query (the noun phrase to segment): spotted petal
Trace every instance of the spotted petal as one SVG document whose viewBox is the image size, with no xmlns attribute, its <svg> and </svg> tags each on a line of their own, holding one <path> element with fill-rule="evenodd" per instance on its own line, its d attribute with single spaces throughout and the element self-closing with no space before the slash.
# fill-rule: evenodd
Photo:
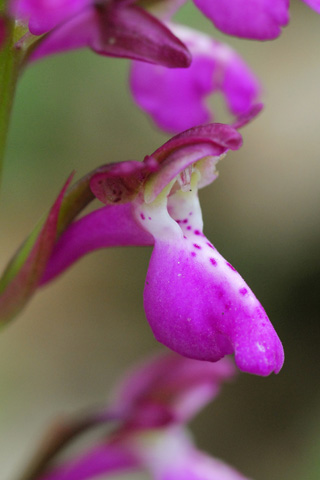
<svg viewBox="0 0 320 480">
<path fill-rule="evenodd" d="M 170 197 L 168 205 L 157 205 L 155 213 L 162 224 L 155 231 L 149 230 L 155 237 L 155 245 L 152 255 L 146 280 L 144 295 L 144 305 L 147 317 L 156 339 L 178 353 L 188 357 L 201 360 L 217 361 L 225 355 L 234 353 L 236 363 L 241 370 L 260 375 L 267 375 L 280 370 L 284 359 L 282 345 L 263 308 L 250 289 L 232 265 L 224 259 L 202 233 L 202 222 L 201 213 L 196 192 L 185 192 L 179 191 Z M 167 209 L 171 214 L 166 214 Z"/>
</svg>

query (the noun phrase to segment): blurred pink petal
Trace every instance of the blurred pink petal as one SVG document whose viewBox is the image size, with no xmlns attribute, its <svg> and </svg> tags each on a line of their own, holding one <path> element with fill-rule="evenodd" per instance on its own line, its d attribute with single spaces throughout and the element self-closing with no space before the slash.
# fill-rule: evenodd
<svg viewBox="0 0 320 480">
<path fill-rule="evenodd" d="M 235 372 L 233 365 L 227 358 L 217 363 L 200 362 L 180 356 L 172 352 L 156 356 L 127 373 L 126 377 L 120 383 L 115 390 L 111 399 L 111 410 L 130 418 L 130 422 L 134 421 L 136 425 L 144 423 L 148 427 L 159 426 L 167 423 L 186 422 L 200 410 L 219 393 L 222 382 L 231 378 Z"/>
<path fill-rule="evenodd" d="M 148 113 L 159 127 L 170 132 L 177 132 L 208 121 L 213 119 L 214 115 L 205 102 L 210 94 L 221 93 L 230 112 L 234 115 L 239 115 L 248 112 L 257 101 L 261 88 L 257 78 L 237 53 L 228 46 L 218 42 L 199 32 L 175 25 L 171 28 L 188 48 L 192 55 L 192 63 L 188 69 L 167 69 L 159 65 L 152 65 L 135 62 L 131 65 L 130 84 L 133 96 L 138 105 Z M 156 90 L 153 85 L 157 85 Z"/>
<path fill-rule="evenodd" d="M 193 0 L 197 7 L 214 23 L 215 27 L 227 34 L 247 38 L 261 40 L 269 40 L 275 38 L 281 34 L 281 27 L 286 26 L 289 20 L 289 0 L 209 0 Z"/>
<path fill-rule="evenodd" d="M 131 471 L 135 469 L 137 463 L 130 450 L 121 444 L 105 442 L 75 459 L 65 463 L 61 466 L 56 468 L 39 478 L 38 480 L 87 480 L 97 478 L 104 474 L 108 473 L 108 474 L 120 471 L 122 472 Z"/>
<path fill-rule="evenodd" d="M 303 0 L 307 5 L 318 13 L 320 13 L 320 0 Z"/>
<path fill-rule="evenodd" d="M 248 479 L 226 464 L 209 456 L 196 449 L 187 432 L 180 428 L 172 427 L 163 432 L 158 432 L 157 436 L 148 437 L 141 435 L 136 437 L 133 448 L 145 469 L 150 472 L 152 478 L 156 480 L 248 480 Z"/>
<path fill-rule="evenodd" d="M 29 22 L 29 31 L 35 35 L 40 35 L 47 32 L 55 27 L 60 23 L 77 14 L 86 6 L 92 4 L 92 0 L 56 0 L 52 1 L 44 0 L 12 0 L 10 7 L 11 11 L 17 18 Z"/>
<path fill-rule="evenodd" d="M 31 60 L 35 60 L 45 56 L 70 50 L 86 47 L 90 48 L 99 54 L 108 56 L 129 58 L 154 63 L 158 63 L 167 67 L 186 67 L 190 64 L 191 58 L 189 52 L 180 40 L 174 36 L 166 26 L 141 8 L 126 2 L 113 0 L 109 3 L 90 6 L 84 9 L 79 13 L 47 34 L 37 47 L 31 56 Z"/>
</svg>

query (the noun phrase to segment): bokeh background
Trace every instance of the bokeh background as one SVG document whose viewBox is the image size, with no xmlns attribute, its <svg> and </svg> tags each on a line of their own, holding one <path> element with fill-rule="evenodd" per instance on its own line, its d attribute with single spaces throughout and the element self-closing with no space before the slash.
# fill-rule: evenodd
<svg viewBox="0 0 320 480">
<path fill-rule="evenodd" d="M 206 234 L 226 258 L 234 264 L 261 300 L 282 340 L 286 351 L 286 362 L 280 375 L 263 378 L 240 374 L 191 425 L 199 446 L 232 464 L 249 477 L 259 480 L 320 479 L 319 297 L 320 275 L 319 221 L 320 137 L 320 18 L 300 1 L 292 2 L 290 24 L 276 42 L 259 43 L 229 38 L 216 31 L 190 3 L 180 12 L 180 20 L 236 47 L 263 81 L 266 108 L 262 115 L 243 130 L 244 145 L 241 151 L 229 154 L 219 166 L 220 178 L 201 193 Z M 53 284 L 39 291 L 22 315 L 0 333 L 0 475 L 2 480 L 14 480 L 36 448 L 47 426 L 57 418 L 106 401 L 110 390 L 118 375 L 143 356 L 161 348 L 154 339 L 145 318 L 142 303 L 142 294 L 150 249 L 129 248 L 100 251 L 85 258 Z M 4 265 L 43 212 L 47 210 L 69 173 L 75 169 L 78 177 L 100 164 L 129 159 L 141 159 L 169 137 L 158 131 L 134 105 L 128 89 L 128 61 L 104 58 L 87 51 L 49 58 L 32 66 L 24 74 L 17 93 L 7 154 L 0 212 L 0 267 Z M 220 112 L 222 102 L 213 100 Z"/>
</svg>

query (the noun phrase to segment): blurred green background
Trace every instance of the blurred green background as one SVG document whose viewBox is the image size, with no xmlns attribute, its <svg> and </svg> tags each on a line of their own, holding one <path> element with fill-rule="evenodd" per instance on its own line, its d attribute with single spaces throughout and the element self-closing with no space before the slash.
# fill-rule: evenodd
<svg viewBox="0 0 320 480">
<path fill-rule="evenodd" d="M 224 37 L 189 3 L 180 14 L 180 20 L 213 35 L 237 48 L 263 81 L 266 108 L 262 115 L 243 130 L 244 145 L 241 151 L 229 154 L 219 166 L 220 178 L 201 193 L 206 234 L 249 283 L 267 311 L 284 344 L 287 359 L 280 375 L 263 378 L 242 374 L 194 421 L 192 428 L 199 446 L 233 465 L 249 477 L 259 480 L 320 479 L 319 297 L 320 275 L 319 223 L 320 135 L 320 17 L 299 1 L 292 3 L 290 25 L 276 42 L 258 43 Z M 91 405 L 104 403 L 117 376 L 137 359 L 159 348 L 145 320 L 142 302 L 143 285 L 151 249 L 130 248 L 101 251 L 87 257 L 54 283 L 38 293 L 21 316 L 0 333 L 0 451 L 1 479 L 14 480 L 35 449 L 46 427 L 55 419 Z M 49 58 L 32 66 L 23 75 L 17 92 L 5 167 L 1 206 L 0 263 L 2 268 L 42 213 L 47 210 L 69 173 L 75 169 L 79 177 L 100 164 L 130 159 L 142 160 L 169 137 L 156 129 L 132 103 L 127 82 L 128 61 L 100 57 L 86 51 Z"/>
</svg>

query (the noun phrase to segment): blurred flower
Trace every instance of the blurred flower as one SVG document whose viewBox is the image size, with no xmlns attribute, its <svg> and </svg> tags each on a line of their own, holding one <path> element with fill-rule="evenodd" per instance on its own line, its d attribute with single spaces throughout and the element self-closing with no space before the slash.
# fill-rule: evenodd
<svg viewBox="0 0 320 480">
<path fill-rule="evenodd" d="M 77 14 L 85 7 L 93 3 L 92 0 L 56 0 L 52 1 L 40 0 L 11 0 L 10 9 L 18 19 L 28 22 L 30 32 L 36 35 L 40 35 L 47 32 L 55 27 L 60 23 Z"/>
<path fill-rule="evenodd" d="M 261 40 L 268 40 L 273 39 L 279 36 L 281 32 L 281 28 L 287 25 L 289 21 L 289 0 L 194 0 L 194 4 L 201 10 L 203 14 L 211 20 L 216 28 L 227 34 L 239 37 Z M 149 9 L 166 20 L 170 20 L 172 16 L 187 0 L 143 0 L 144 5 L 148 5 Z M 303 0 L 306 4 L 320 14 L 320 0 Z"/>
<path fill-rule="evenodd" d="M 85 254 L 98 248 L 125 245 L 154 245 L 144 290 L 144 304 L 146 315 L 156 339 L 173 350 L 187 357 L 215 362 L 225 355 L 234 353 L 236 363 L 241 370 L 260 375 L 269 375 L 272 371 L 279 372 L 283 363 L 283 351 L 281 343 L 262 306 L 233 266 L 222 257 L 204 235 L 201 210 L 198 198 L 198 189 L 210 184 L 217 176 L 215 165 L 229 149 L 238 149 L 242 142 L 241 135 L 231 126 L 219 124 L 210 124 L 188 130 L 170 140 L 142 162 L 125 162 L 107 165 L 91 177 L 90 184 L 93 192 L 106 206 L 83 217 L 69 226 L 57 242 L 42 281 L 47 282 Z"/>
<path fill-rule="evenodd" d="M 110 407 L 106 412 L 105 417 L 116 416 L 119 420 L 119 426 L 109 437 L 76 459 L 67 461 L 41 477 L 41 480 L 87 480 L 102 475 L 132 471 L 146 471 L 156 480 L 211 480 L 216 478 L 220 480 L 245 480 L 245 478 L 227 465 L 197 450 L 183 424 L 194 415 L 217 394 L 223 381 L 231 377 L 233 372 L 232 364 L 224 360 L 215 364 L 194 361 L 171 354 L 156 357 L 129 374 L 117 389 Z"/>
<path fill-rule="evenodd" d="M 193 0 L 196 5 L 214 24 L 216 28 L 227 34 L 247 38 L 261 40 L 267 40 L 275 38 L 281 34 L 281 27 L 285 26 L 289 21 L 289 0 L 230 0 L 226 2 L 225 0 L 214 0 L 210 1 L 204 0 Z"/>
<path fill-rule="evenodd" d="M 187 67 L 191 61 L 191 57 L 187 49 L 181 41 L 161 22 L 144 10 L 130 2 L 123 0 L 113 0 L 96 5 L 92 4 L 83 9 L 74 16 L 58 26 L 46 35 L 31 56 L 32 61 L 41 57 L 74 49 L 89 47 L 98 54 L 116 57 L 122 57 L 154 63 L 158 63 L 167 67 Z"/>
<path fill-rule="evenodd" d="M 187 47 L 192 55 L 192 63 L 188 69 L 167 69 L 159 65 L 152 65 L 134 61 L 131 68 L 130 83 L 133 96 L 138 105 L 148 113 L 160 128 L 175 133 L 212 120 L 213 116 L 205 101 L 209 95 L 220 91 L 223 95 L 229 110 L 235 116 L 248 112 L 257 101 L 261 88 L 257 78 L 237 53 L 227 45 L 218 42 L 206 35 L 191 29 L 182 26 L 170 24 L 171 30 Z"/>
<path fill-rule="evenodd" d="M 163 23 L 146 11 L 138 6 L 133 1 L 121 0 L 112 0 L 96 3 L 91 0 L 60 0 L 53 2 L 48 2 L 44 0 L 13 0 L 10 5 L 10 13 L 21 22 L 28 23 L 30 32 L 26 33 L 17 43 L 19 50 L 24 49 L 30 60 L 34 60 L 52 54 L 85 47 L 89 47 L 98 54 L 117 57 L 122 57 L 156 63 L 170 67 L 186 67 L 190 64 L 191 58 L 189 52 L 179 39 L 175 37 Z"/>
</svg>

